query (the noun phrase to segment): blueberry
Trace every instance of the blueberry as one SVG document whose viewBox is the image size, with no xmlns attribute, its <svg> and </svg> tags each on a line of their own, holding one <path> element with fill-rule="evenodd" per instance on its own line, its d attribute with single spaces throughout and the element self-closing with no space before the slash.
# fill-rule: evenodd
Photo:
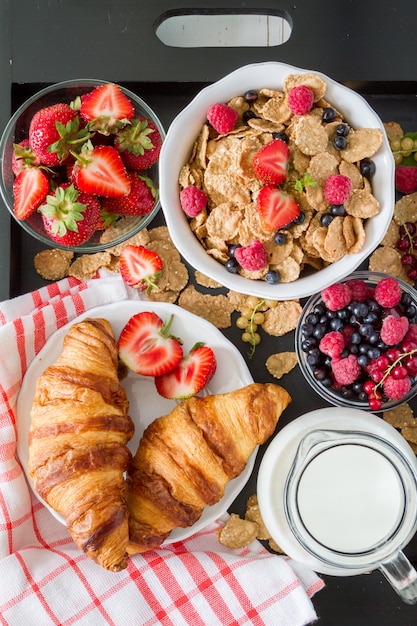
<svg viewBox="0 0 417 626">
<path fill-rule="evenodd" d="M 330 211 L 331 215 L 336 216 L 345 216 L 346 212 L 344 205 L 343 204 L 341 205 L 333 205 L 330 207 Z"/>
<path fill-rule="evenodd" d="M 344 324 L 342 320 L 339 318 L 335 318 L 330 321 L 330 325 L 331 329 L 335 331 L 339 331 L 343 328 Z"/>
<path fill-rule="evenodd" d="M 369 357 L 365 354 L 361 354 L 358 358 L 357 360 L 358 364 L 362 367 L 365 367 L 369 365 L 370 361 Z"/>
<path fill-rule="evenodd" d="M 342 136 L 345 137 L 349 134 L 350 128 L 347 124 L 339 124 L 336 128 L 336 133 L 338 136 Z"/>
<path fill-rule="evenodd" d="M 293 220 L 293 224 L 300 225 L 305 221 L 306 217 L 305 213 L 302 211 L 300 211 L 299 215 Z"/>
<path fill-rule="evenodd" d="M 345 137 L 343 136 L 337 136 L 333 141 L 333 145 L 336 150 L 344 150 L 347 146 L 347 141 Z"/>
<path fill-rule="evenodd" d="M 340 392 L 343 398 L 348 399 L 352 399 L 354 396 L 355 395 L 353 389 L 349 386 L 343 386 L 340 390 Z"/>
<path fill-rule="evenodd" d="M 312 335 L 314 328 L 313 324 L 306 322 L 301 325 L 300 330 L 301 334 L 307 337 L 311 335 Z"/>
<path fill-rule="evenodd" d="M 360 161 L 360 171 L 363 176 L 367 178 L 369 178 L 373 176 L 375 172 L 376 169 L 375 164 L 372 160 L 368 158 L 365 158 Z"/>
<path fill-rule="evenodd" d="M 353 345 L 357 345 L 360 344 L 362 340 L 361 336 L 359 332 L 355 332 L 351 335 L 350 340 L 350 341 Z"/>
<path fill-rule="evenodd" d="M 243 97 L 246 102 L 251 103 L 255 102 L 258 98 L 258 94 L 256 90 L 249 90 L 244 93 Z"/>
<path fill-rule="evenodd" d="M 278 245 L 282 245 L 286 243 L 287 241 L 287 234 L 279 231 L 275 233 L 274 238 L 274 242 Z"/>
<path fill-rule="evenodd" d="M 313 313 L 308 314 L 306 317 L 306 323 L 310 324 L 314 325 L 313 326 L 317 324 L 319 320 L 318 314 L 313 312 Z"/>
<path fill-rule="evenodd" d="M 280 276 L 278 272 L 274 270 L 269 270 L 266 275 L 265 278 L 266 282 L 270 284 L 275 284 L 279 282 L 280 280 Z"/>
<path fill-rule="evenodd" d="M 331 377 L 327 377 L 322 380 L 321 379 L 321 383 L 324 387 L 331 388 L 333 384 L 333 381 Z"/>
<path fill-rule="evenodd" d="M 319 302 L 321 303 L 316 304 L 313 309 L 313 312 L 321 315 L 326 313 L 326 307 L 323 302 Z"/>
<path fill-rule="evenodd" d="M 332 221 L 333 221 L 334 217 L 334 216 L 329 213 L 325 213 L 321 216 L 320 220 L 320 224 L 325 227 L 329 226 Z"/>
<path fill-rule="evenodd" d="M 250 118 L 251 119 L 252 119 L 257 117 L 255 113 L 253 111 L 249 110 L 248 110 L 244 112 L 242 116 L 242 121 L 246 124 Z"/>
<path fill-rule="evenodd" d="M 285 142 L 286 143 L 288 143 L 289 139 L 288 135 L 283 131 L 279 132 L 274 132 L 272 135 L 274 139 L 279 139 Z"/>
<path fill-rule="evenodd" d="M 231 257 L 234 257 L 235 253 L 238 248 L 243 247 L 239 244 L 234 244 L 229 247 L 229 253 Z"/>
<path fill-rule="evenodd" d="M 323 367 L 317 367 L 313 369 L 313 375 L 316 380 L 321 381 L 325 379 L 328 375 L 327 369 Z"/>
<path fill-rule="evenodd" d="M 330 122 L 337 118 L 337 113 L 335 109 L 332 107 L 325 107 L 323 110 L 322 114 L 322 118 L 323 122 Z"/>
<path fill-rule="evenodd" d="M 308 337 L 302 342 L 301 347 L 304 352 L 307 352 L 318 345 L 318 341 L 314 337 L 310 336 L 312 337 Z"/>
<path fill-rule="evenodd" d="M 313 336 L 318 339 L 321 339 L 326 333 L 326 327 L 323 325 L 319 325 L 319 324 L 315 326 L 313 330 Z"/>
<path fill-rule="evenodd" d="M 367 337 L 369 337 L 374 331 L 374 327 L 370 324 L 366 324 L 364 323 L 359 326 L 359 332 L 362 336 Z"/>
<path fill-rule="evenodd" d="M 380 349 L 376 347 L 373 347 L 369 349 L 367 354 L 368 356 L 371 360 L 378 359 L 381 354 L 381 350 Z"/>
<path fill-rule="evenodd" d="M 356 303 L 353 308 L 353 312 L 357 317 L 361 317 L 363 318 L 368 315 L 369 311 L 369 307 L 364 303 Z"/>
<path fill-rule="evenodd" d="M 226 270 L 230 273 L 237 274 L 239 269 L 239 265 L 238 263 L 234 257 L 230 257 L 232 258 L 229 258 L 225 265 Z"/>
</svg>

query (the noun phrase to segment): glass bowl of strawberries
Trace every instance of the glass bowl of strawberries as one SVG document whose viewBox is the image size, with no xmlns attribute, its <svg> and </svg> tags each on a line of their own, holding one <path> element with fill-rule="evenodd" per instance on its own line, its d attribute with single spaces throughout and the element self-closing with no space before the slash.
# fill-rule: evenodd
<svg viewBox="0 0 417 626">
<path fill-rule="evenodd" d="M 30 234 L 48 246 L 86 253 L 100 251 L 121 243 L 148 225 L 160 209 L 159 194 L 159 154 L 166 132 L 154 111 L 136 94 L 114 83 L 95 79 L 75 79 L 54 84 L 43 89 L 28 99 L 13 115 L 4 129 L 0 142 L 1 171 L 0 190 L 3 201 L 13 218 Z"/>
<path fill-rule="evenodd" d="M 417 292 L 403 280 L 386 274 L 368 271 L 358 271 L 322 290 L 309 298 L 304 307 L 296 328 L 295 344 L 299 365 L 306 380 L 317 393 L 330 404 L 376 412 L 388 410 L 411 400 L 417 393 Z"/>
</svg>

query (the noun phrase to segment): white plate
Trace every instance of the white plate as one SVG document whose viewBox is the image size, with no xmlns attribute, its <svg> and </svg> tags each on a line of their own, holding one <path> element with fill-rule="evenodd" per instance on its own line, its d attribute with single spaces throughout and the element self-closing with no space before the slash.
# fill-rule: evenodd
<svg viewBox="0 0 417 626">
<path fill-rule="evenodd" d="M 292 532 L 287 521 L 284 509 L 284 490 L 287 477 L 297 452 L 298 446 L 302 438 L 309 432 L 316 429 L 358 430 L 377 435 L 386 440 L 399 449 L 408 460 L 412 467 L 416 467 L 416 457 L 407 442 L 392 426 L 379 417 L 357 409 L 334 407 L 314 410 L 299 417 L 284 427 L 274 438 L 269 445 L 262 459 L 257 480 L 257 489 L 259 504 L 263 519 L 273 538 L 288 555 L 320 573 L 339 576 L 347 576 L 367 573 L 365 569 L 345 569 L 333 567 L 316 559 L 299 544 Z"/>
<path fill-rule="evenodd" d="M 153 303 L 142 301 L 125 301 L 91 309 L 54 333 L 30 365 L 24 378 L 17 402 L 17 425 L 18 433 L 17 452 L 30 485 L 34 489 L 28 474 L 28 436 L 30 425 L 30 413 L 37 379 L 49 365 L 53 364 L 61 354 L 64 337 L 71 325 L 87 317 L 103 317 L 109 321 L 117 338 L 129 318 L 140 311 L 153 311 L 166 321 L 172 313 L 174 317 L 171 329 L 172 334 L 183 339 L 184 354 L 188 353 L 197 341 L 202 341 L 211 347 L 215 353 L 217 364 L 216 372 L 206 391 L 211 394 L 225 393 L 252 383 L 253 379 L 245 362 L 239 351 L 213 325 L 175 305 L 164 303 Z M 177 402 L 164 399 L 156 392 L 153 377 L 142 377 L 130 372 L 122 383 L 126 390 L 130 405 L 130 415 L 135 425 L 135 434 L 127 446 L 135 453 L 144 430 L 154 419 L 168 413 L 176 406 Z M 253 468 L 257 450 L 255 450 L 241 475 L 228 483 L 223 497 L 217 504 L 205 508 L 201 517 L 192 527 L 174 530 L 164 544 L 185 539 L 221 516 L 243 488 L 249 478 Z M 63 517 L 41 500 L 60 523 L 65 523 Z"/>
</svg>

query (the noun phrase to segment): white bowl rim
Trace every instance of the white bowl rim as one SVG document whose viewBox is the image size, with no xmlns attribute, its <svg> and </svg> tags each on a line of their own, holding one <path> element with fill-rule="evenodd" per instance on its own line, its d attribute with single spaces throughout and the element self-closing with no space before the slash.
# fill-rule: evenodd
<svg viewBox="0 0 417 626">
<path fill-rule="evenodd" d="M 185 108 L 178 114 L 169 127 L 161 150 L 160 161 L 160 198 L 162 208 L 170 235 L 177 248 L 188 263 L 225 287 L 238 292 L 265 298 L 282 300 L 306 297 L 342 279 L 357 268 L 373 251 L 381 243 L 389 224 L 394 210 L 395 198 L 394 176 L 395 166 L 384 127 L 380 118 L 364 97 L 319 71 L 300 68 L 281 62 L 270 61 L 242 66 L 201 90 Z M 271 83 L 270 73 L 278 70 L 290 74 L 302 74 L 313 73 L 323 78 L 329 87 L 325 98 L 333 102 L 332 94 L 335 90 L 361 106 L 361 116 L 365 111 L 373 123 L 360 127 L 377 127 L 383 132 L 383 144 L 373 159 L 384 164 L 384 178 L 386 185 L 384 200 L 385 209 L 368 221 L 365 228 L 367 235 L 364 246 L 358 254 L 346 255 L 339 261 L 331 264 L 325 268 L 308 276 L 304 276 L 291 283 L 278 283 L 272 286 L 264 281 L 247 279 L 239 275 L 229 273 L 222 264 L 206 253 L 188 226 L 186 217 L 180 207 L 179 198 L 174 198 L 172 190 L 178 188 L 178 177 L 180 169 L 185 162 L 193 144 L 186 145 L 181 152 L 181 140 L 185 127 L 201 128 L 206 118 L 205 113 L 209 106 L 220 99 L 224 102 L 242 92 L 241 80 L 248 80 L 246 89 L 259 89 L 266 86 L 264 76 L 269 73 L 269 83 Z M 336 105 L 343 111 L 344 118 L 349 121 L 349 106 L 343 98 L 343 106 Z M 178 154 L 179 150 L 184 157 L 179 168 L 174 164 L 180 161 Z M 181 225 L 187 226 L 180 232 Z M 378 164 L 375 176 L 378 177 Z M 379 230 L 374 232 L 378 223 Z M 237 82 L 241 87 L 234 87 Z"/>
</svg>

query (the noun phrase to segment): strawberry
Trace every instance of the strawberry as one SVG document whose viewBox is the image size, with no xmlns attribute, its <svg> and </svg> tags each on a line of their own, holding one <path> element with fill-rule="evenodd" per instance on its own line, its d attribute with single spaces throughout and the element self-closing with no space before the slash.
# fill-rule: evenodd
<svg viewBox="0 0 417 626">
<path fill-rule="evenodd" d="M 79 191 L 73 185 L 65 184 L 56 188 L 53 194 L 47 196 L 46 203 L 39 207 L 39 211 L 42 215 L 45 231 L 53 241 L 64 246 L 76 246 L 87 241 L 99 226 L 100 214 L 100 202 L 96 197 Z"/>
<path fill-rule="evenodd" d="M 277 187 L 268 185 L 261 188 L 257 198 L 257 208 L 261 218 L 262 223 L 265 229 L 273 231 L 288 225 L 300 215 L 300 208 L 294 197 L 286 193 Z"/>
<path fill-rule="evenodd" d="M 148 177 L 135 172 L 131 171 L 127 173 L 130 183 L 130 191 L 128 195 L 115 198 L 107 198 L 103 199 L 102 207 L 109 213 L 114 213 L 118 215 L 141 216 L 148 214 L 153 208 L 158 194 L 157 190 L 154 186 L 152 180 Z"/>
<path fill-rule="evenodd" d="M 79 155 L 75 155 L 76 159 L 71 176 L 77 187 L 81 190 L 87 193 L 107 197 L 114 197 L 127 195 L 130 190 L 130 181 L 128 177 L 123 163 L 118 152 L 114 147 L 103 145 L 93 146 L 89 140 L 83 147 Z"/>
<path fill-rule="evenodd" d="M 81 98 L 80 113 L 82 117 L 88 124 L 89 130 L 96 131 L 108 135 L 113 132 L 118 128 L 123 126 L 134 117 L 134 107 L 130 100 L 122 91 L 119 86 L 112 83 L 107 83 L 96 88 Z"/>
<path fill-rule="evenodd" d="M 64 163 L 69 156 L 71 148 L 73 151 L 77 145 L 86 141 L 88 134 L 85 128 L 80 129 L 80 121 L 78 113 L 72 109 L 69 105 L 63 103 L 59 103 L 41 109 L 35 113 L 30 123 L 29 132 L 29 143 L 32 150 L 37 156 L 42 164 L 50 166 L 56 166 Z"/>
<path fill-rule="evenodd" d="M 144 290 L 146 289 L 149 294 L 158 281 L 163 265 L 161 258 L 157 253 L 143 246 L 127 245 L 122 250 L 120 254 L 120 272 L 123 279 L 129 286 Z"/>
<path fill-rule="evenodd" d="M 253 159 L 253 166 L 255 174 L 259 180 L 268 185 L 272 184 L 279 185 L 285 181 L 288 174 L 288 166 L 290 155 L 288 146 L 282 139 L 275 139 L 261 148 L 255 155 Z"/>
<path fill-rule="evenodd" d="M 20 220 L 26 220 L 31 214 L 35 212 L 45 199 L 49 190 L 49 181 L 46 175 L 41 169 L 34 167 L 25 168 L 18 174 L 13 183 L 13 189 L 14 203 L 13 207 L 14 215 Z"/>
<path fill-rule="evenodd" d="M 150 168 L 158 160 L 162 144 L 162 138 L 154 122 L 146 117 L 141 116 L 132 120 L 132 123 L 116 134 L 114 145 L 119 151 L 126 168 L 134 170 L 144 170 Z"/>
<path fill-rule="evenodd" d="M 165 374 L 161 375 L 155 377 L 155 383 L 158 393 L 162 396 L 169 399 L 185 399 L 198 393 L 206 386 L 213 376 L 216 370 L 216 359 L 213 350 L 209 347 L 201 343 L 198 343 L 190 350 L 189 355 L 182 359 L 178 366 Z"/>
<path fill-rule="evenodd" d="M 29 140 L 25 139 L 19 143 L 13 145 L 12 164 L 12 170 L 15 176 L 19 174 L 22 169 L 26 168 L 40 165 L 40 161 L 39 159 L 32 150 L 29 145 Z"/>
<path fill-rule="evenodd" d="M 145 311 L 132 316 L 122 330 L 118 342 L 119 356 L 122 362 L 135 373 L 147 376 L 156 376 L 161 375 L 175 368 L 181 361 L 183 352 L 180 340 L 169 334 L 173 318 L 172 315 L 166 324 L 155 312 Z"/>
<path fill-rule="evenodd" d="M 413 166 L 397 165 L 395 169 L 395 183 L 396 189 L 400 192 L 404 194 L 410 194 L 417 191 L 417 166 Z"/>
</svg>

